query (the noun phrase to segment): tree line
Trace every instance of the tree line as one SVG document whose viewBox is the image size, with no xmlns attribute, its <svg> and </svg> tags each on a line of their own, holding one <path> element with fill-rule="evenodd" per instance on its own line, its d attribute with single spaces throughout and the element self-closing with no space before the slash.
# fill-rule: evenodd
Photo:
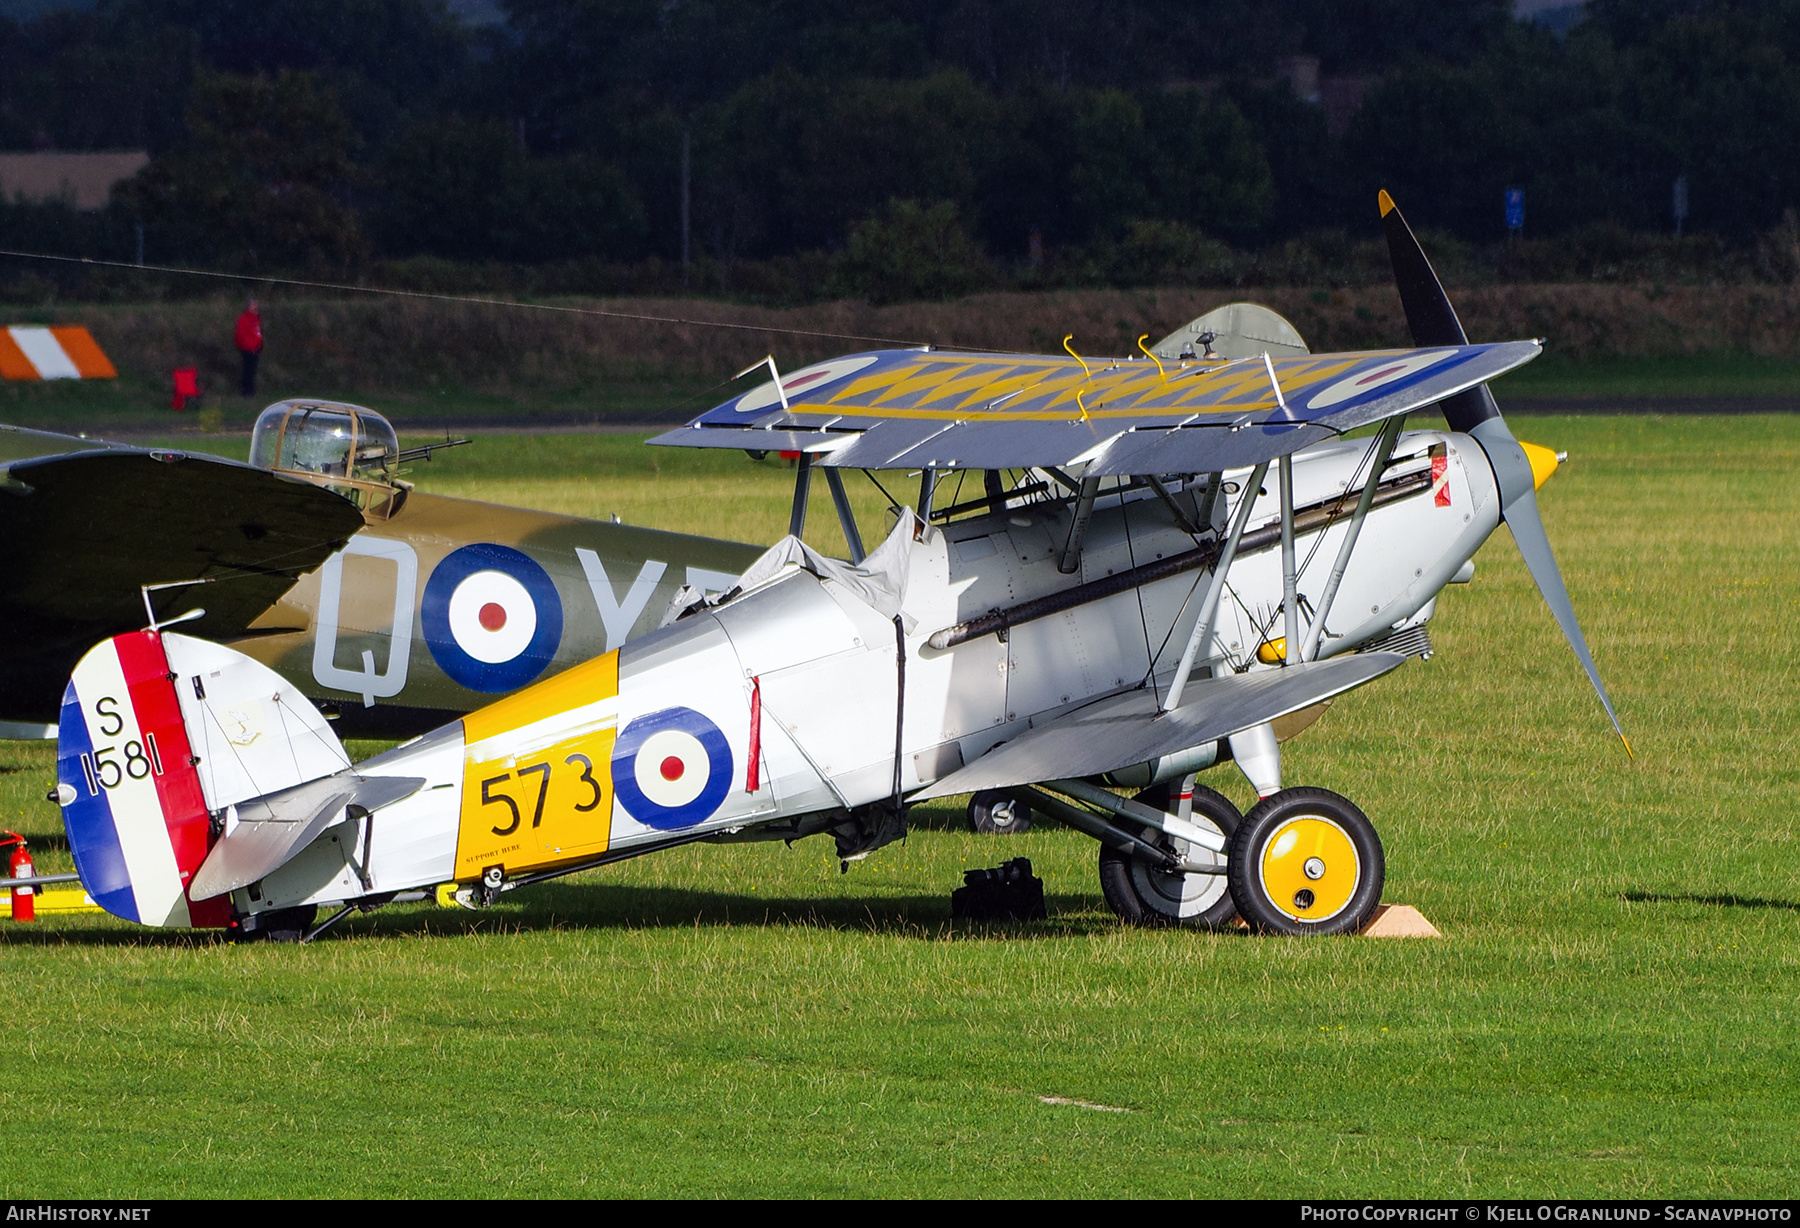
<svg viewBox="0 0 1800 1228">
<path fill-rule="evenodd" d="M 1312 252 L 1374 234 L 1374 191 L 1387 186 L 1417 223 L 1476 244 L 1504 238 L 1503 192 L 1524 189 L 1528 239 L 1669 231 L 1674 181 L 1687 184 L 1687 231 L 1717 248 L 1747 250 L 1782 228 L 1800 193 L 1800 0 L 1592 0 L 1566 30 L 1515 21 L 1505 0 L 1217 0 L 1204 6 L 1165 0 L 741 0 L 504 0 L 504 22 L 471 27 L 433 0 L 101 0 L 93 10 L 58 12 L 0 31 L 0 149 L 148 148 L 154 159 L 100 218 L 10 203 L 0 210 L 6 237 L 119 256 L 142 226 L 149 257 L 263 267 L 353 267 L 376 258 L 517 263 L 681 261 L 714 265 L 782 261 L 886 295 L 958 292 L 1003 274 L 1156 281 L 1159 269 L 1224 266 L 1297 244 Z M 1363 102 L 1340 132 L 1282 69 L 1297 56 L 1315 57 L 1321 75 L 1361 81 Z"/>
</svg>

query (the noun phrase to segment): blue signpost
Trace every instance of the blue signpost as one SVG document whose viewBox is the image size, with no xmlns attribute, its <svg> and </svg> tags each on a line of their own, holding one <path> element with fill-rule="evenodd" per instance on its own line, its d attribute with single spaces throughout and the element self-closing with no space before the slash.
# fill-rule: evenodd
<svg viewBox="0 0 1800 1228">
<path fill-rule="evenodd" d="M 1524 207 L 1524 189 L 1514 187 L 1505 190 L 1505 217 L 1508 230 L 1516 235 L 1523 230 L 1525 216 Z"/>
</svg>

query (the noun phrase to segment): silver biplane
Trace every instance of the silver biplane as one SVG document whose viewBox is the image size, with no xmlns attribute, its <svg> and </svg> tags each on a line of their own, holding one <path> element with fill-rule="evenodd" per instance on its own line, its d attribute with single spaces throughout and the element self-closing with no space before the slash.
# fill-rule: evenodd
<svg viewBox="0 0 1800 1228">
<path fill-rule="evenodd" d="M 1557 458 L 1513 439 L 1485 384 L 1540 353 L 1534 340 L 1471 346 L 1411 231 L 1383 194 L 1383 215 L 1416 349 L 1322 355 L 1244 345 L 1251 327 L 1175 337 L 1128 360 L 902 349 L 861 352 L 772 379 L 652 443 L 801 453 L 790 533 L 719 594 L 678 593 L 655 631 L 356 765 L 313 706 L 270 669 L 230 649 L 153 627 L 101 643 L 76 667 L 63 701 L 58 790 L 75 859 L 91 895 L 113 913 L 147 924 L 313 935 L 353 910 L 440 892 L 479 908 L 526 884 L 681 844 L 832 836 L 846 865 L 902 835 L 908 804 L 965 793 L 990 824 L 1030 812 L 1095 836 L 1105 899 L 1128 922 L 1220 926 L 1239 916 L 1259 931 L 1335 934 L 1360 927 L 1380 900 L 1385 858 L 1373 824 L 1349 798 L 1283 781 L 1280 743 L 1330 700 L 1430 652 L 1428 628 L 1440 590 L 1473 574 L 1472 556 L 1503 520 L 1612 716 L 1537 514 L 1534 492 Z M 918 499 L 866 553 L 842 481 L 844 471 L 919 471 Z M 845 535 L 848 559 L 829 559 L 801 542 L 814 469 L 822 470 Z M 1195 776 L 1234 761 L 1261 798 L 1246 815 Z M 1449 430 L 1402 430 L 1408 413 L 1439 406 Z M 949 475 L 979 477 L 967 500 L 949 492 Z"/>
</svg>

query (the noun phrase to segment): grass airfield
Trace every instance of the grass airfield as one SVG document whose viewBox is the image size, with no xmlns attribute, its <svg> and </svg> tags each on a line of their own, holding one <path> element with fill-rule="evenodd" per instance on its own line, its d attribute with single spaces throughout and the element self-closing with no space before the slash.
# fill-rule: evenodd
<svg viewBox="0 0 1800 1228">
<path fill-rule="evenodd" d="M 1092 840 L 1051 827 L 1008 839 L 968 834 L 953 807 L 918 811 L 912 836 L 839 875 L 829 842 L 675 850 L 521 892 L 486 914 L 412 906 L 355 918 L 312 946 L 236 946 L 83 916 L 0 926 L 0 981 L 11 990 L 9 1042 L 0 1063 L 1 1196 L 971 1195 L 1580 1197 L 1791 1196 L 1800 1170 L 1800 873 L 1793 634 L 1800 597 L 1800 418 L 1513 417 L 1518 435 L 1573 454 L 1539 498 L 1575 602 L 1638 756 L 1628 761 L 1502 530 L 1480 555 L 1475 583 L 1445 592 L 1432 627 L 1439 655 L 1347 697 L 1286 752 L 1286 781 L 1336 788 L 1369 811 L 1388 848 L 1388 901 L 1416 904 L 1447 935 L 1442 941 L 1269 939 L 1121 929 L 1099 899 Z M 785 525 L 788 473 L 780 464 L 639 448 L 626 436 L 489 436 L 418 469 L 422 489 L 769 541 Z M 1051 919 L 1019 927 L 951 924 L 947 896 L 963 870 L 1023 854 L 1046 880 Z M 32 837 L 40 870 L 66 869 L 47 744 L 0 743 L 0 817 Z M 1243 780 L 1228 766 L 1202 778 L 1247 803 Z M 822 489 L 812 517 L 820 544 L 833 542 Z"/>
</svg>

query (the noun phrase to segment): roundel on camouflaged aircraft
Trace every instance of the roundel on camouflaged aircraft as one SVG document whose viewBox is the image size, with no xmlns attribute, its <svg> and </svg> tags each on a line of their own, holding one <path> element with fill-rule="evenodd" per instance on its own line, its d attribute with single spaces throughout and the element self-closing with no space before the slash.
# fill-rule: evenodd
<svg viewBox="0 0 1800 1228">
<path fill-rule="evenodd" d="M 676 707 L 640 716 L 625 727 L 617 739 L 611 761 L 611 773 L 617 798 L 637 821 L 657 830 L 674 830 L 698 825 L 715 813 L 729 792 L 733 779 L 733 756 L 724 734 L 711 720 L 690 708 Z"/>
<path fill-rule="evenodd" d="M 539 564 L 517 549 L 490 543 L 475 543 L 452 552 L 436 566 L 425 587 L 420 618 L 432 658 L 454 682 L 481 693 L 502 693 L 517 689 L 536 679 L 552 660 L 562 638 L 563 614 L 560 599 L 549 575 Z"/>
</svg>

